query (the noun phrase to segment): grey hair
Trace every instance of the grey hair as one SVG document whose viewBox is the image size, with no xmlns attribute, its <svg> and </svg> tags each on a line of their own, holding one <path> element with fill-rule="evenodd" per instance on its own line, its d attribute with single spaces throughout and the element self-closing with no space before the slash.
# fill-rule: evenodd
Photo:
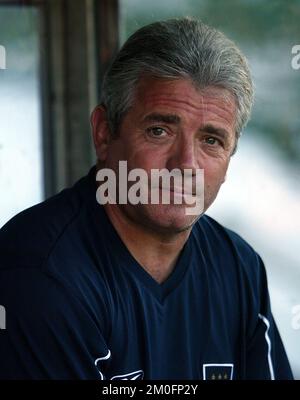
<svg viewBox="0 0 300 400">
<path fill-rule="evenodd" d="M 141 76 L 147 75 L 164 79 L 177 79 L 181 78 L 190 79 L 197 88 L 205 88 L 209 86 L 215 86 L 225 88 L 234 96 L 237 108 L 236 119 L 236 142 L 249 119 L 253 102 L 253 86 L 247 60 L 235 44 L 219 31 L 206 25 L 200 21 L 189 17 L 154 22 L 137 30 L 125 43 L 116 56 L 105 74 L 102 89 L 102 103 L 106 108 L 109 127 L 112 133 L 117 133 L 122 118 L 129 109 L 133 102 L 135 89 Z"/>
</svg>

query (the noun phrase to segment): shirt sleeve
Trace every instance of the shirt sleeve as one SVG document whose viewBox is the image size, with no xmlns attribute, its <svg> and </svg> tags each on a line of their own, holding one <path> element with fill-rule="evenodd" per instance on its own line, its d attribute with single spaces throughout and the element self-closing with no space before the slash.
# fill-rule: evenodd
<svg viewBox="0 0 300 400">
<path fill-rule="evenodd" d="M 253 316 L 254 326 L 254 330 L 248 341 L 246 361 L 246 379 L 271 380 L 288 380 L 293 379 L 292 373 L 286 353 L 277 327 L 271 311 L 270 300 L 268 290 L 266 272 L 262 261 L 258 255 L 259 269 L 259 275 L 257 289 L 259 294 L 257 299 L 256 315 Z"/>
<path fill-rule="evenodd" d="M 107 361 L 110 353 L 97 322 L 93 316 L 70 291 L 53 278 L 34 268 L 17 268 L 0 271 L 0 303 L 5 313 L 5 324 L 0 331 L 0 352 L 1 356 L 0 369 L 0 379 L 104 379 Z"/>
</svg>

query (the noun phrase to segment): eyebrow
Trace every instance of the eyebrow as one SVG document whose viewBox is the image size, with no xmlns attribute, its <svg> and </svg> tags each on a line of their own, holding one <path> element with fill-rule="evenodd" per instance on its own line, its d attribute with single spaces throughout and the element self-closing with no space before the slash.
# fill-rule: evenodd
<svg viewBox="0 0 300 400">
<path fill-rule="evenodd" d="M 181 121 L 180 117 L 178 115 L 174 114 L 165 114 L 155 113 L 151 113 L 145 117 L 143 121 L 146 122 L 161 122 L 170 124 L 174 124 L 178 125 Z"/>
<path fill-rule="evenodd" d="M 216 135 L 225 139 L 226 138 L 228 138 L 229 134 L 227 130 L 222 128 L 218 128 L 210 124 L 207 124 L 200 128 L 201 131 L 204 131 L 208 133 Z"/>
</svg>

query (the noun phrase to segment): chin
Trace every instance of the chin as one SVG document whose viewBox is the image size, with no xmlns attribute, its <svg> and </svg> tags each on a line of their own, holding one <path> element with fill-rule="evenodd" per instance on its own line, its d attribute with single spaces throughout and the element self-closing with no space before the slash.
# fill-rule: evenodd
<svg viewBox="0 0 300 400">
<path fill-rule="evenodd" d="M 140 224 L 146 226 L 152 230 L 158 232 L 170 234 L 174 234 L 186 231 L 190 229 L 198 219 L 200 215 L 187 215 L 185 211 L 186 207 L 185 205 L 150 205 L 139 208 L 135 214 L 135 219 L 137 223 L 137 217 Z"/>
</svg>

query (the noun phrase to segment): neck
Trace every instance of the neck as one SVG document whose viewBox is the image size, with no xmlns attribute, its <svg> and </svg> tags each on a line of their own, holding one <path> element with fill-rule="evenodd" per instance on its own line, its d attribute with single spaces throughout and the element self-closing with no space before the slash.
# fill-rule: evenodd
<svg viewBox="0 0 300 400">
<path fill-rule="evenodd" d="M 161 283 L 166 280 L 173 270 L 180 253 L 189 236 L 191 229 L 175 234 L 158 233 L 150 230 L 145 229 L 145 227 L 139 225 L 127 217 L 117 205 L 107 204 L 104 207 L 108 217 L 124 243 L 132 255 L 143 268 L 159 283 Z"/>
</svg>

